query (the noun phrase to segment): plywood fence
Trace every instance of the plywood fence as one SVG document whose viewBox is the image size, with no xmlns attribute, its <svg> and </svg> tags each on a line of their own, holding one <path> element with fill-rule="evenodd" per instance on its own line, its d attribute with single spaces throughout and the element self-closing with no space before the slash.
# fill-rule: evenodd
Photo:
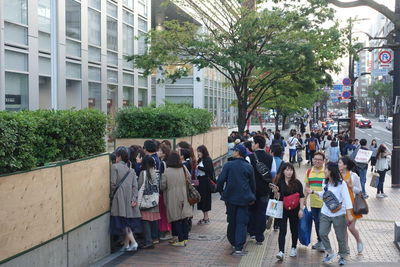
<svg viewBox="0 0 400 267">
<path fill-rule="evenodd" d="M 209 151 L 211 157 L 214 159 L 218 158 L 227 154 L 227 145 L 228 129 L 223 127 L 215 127 L 211 128 L 209 132 L 193 136 L 187 137 L 174 138 L 156 139 L 159 141 L 168 140 L 174 145 L 174 149 L 178 143 L 182 141 L 185 141 L 191 144 L 194 149 L 201 145 L 205 145 Z M 133 138 L 131 139 L 116 139 L 115 144 L 115 148 L 119 146 L 127 146 L 136 145 L 143 146 L 144 141 L 151 138 Z"/>
<path fill-rule="evenodd" d="M 36 170 L 4 176 L 0 176 L 0 262 L 16 256 L 55 238 L 60 236 L 94 218 L 103 214 L 109 210 L 109 156 L 104 154 L 88 159 L 42 168 Z"/>
</svg>

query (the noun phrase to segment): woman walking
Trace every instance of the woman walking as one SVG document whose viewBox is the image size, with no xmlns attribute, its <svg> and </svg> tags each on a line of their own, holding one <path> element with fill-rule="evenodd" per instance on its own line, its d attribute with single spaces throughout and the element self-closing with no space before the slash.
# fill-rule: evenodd
<svg viewBox="0 0 400 267">
<path fill-rule="evenodd" d="M 355 194 L 358 194 L 362 192 L 362 190 L 359 176 L 351 170 L 355 169 L 355 164 L 348 156 L 340 158 L 338 165 L 343 181 L 345 181 L 347 185 L 351 200 L 354 207 Z M 352 208 L 351 213 L 354 219 L 352 223 L 348 225 L 348 229 L 353 236 L 356 240 L 357 244 L 357 248 L 358 254 L 362 253 L 364 247 L 362 242 L 358 231 L 356 228 L 356 221 L 362 217 L 362 215 L 355 214 Z M 347 243 L 348 245 L 348 235 L 346 235 Z"/>
<path fill-rule="evenodd" d="M 190 174 L 182 164 L 179 154 L 176 152 L 172 152 L 169 156 L 166 163 L 167 167 L 161 181 L 161 188 L 164 193 L 164 198 L 167 210 L 167 216 L 168 220 L 172 225 L 173 230 L 176 234 L 177 232 L 178 240 L 171 245 L 181 247 L 185 246 L 188 240 L 189 227 L 188 224 L 188 218 L 192 216 L 192 208 L 187 199 L 187 193 L 186 180 L 190 178 Z"/>
<path fill-rule="evenodd" d="M 212 179 L 216 183 L 214 176 L 214 169 L 212 160 L 207 149 L 203 144 L 197 148 L 198 158 L 198 164 L 196 172 L 196 175 L 199 182 L 198 190 L 201 196 L 201 201 L 197 205 L 197 209 L 203 211 L 203 219 L 199 220 L 198 223 L 199 225 L 208 224 L 210 223 L 209 215 L 208 213 L 211 209 L 211 201 L 212 203 L 211 194 L 211 186 L 210 184 Z"/>
<path fill-rule="evenodd" d="M 287 230 L 287 222 L 289 219 L 292 238 L 292 247 L 289 255 L 296 258 L 297 254 L 298 230 L 299 218 L 303 218 L 304 200 L 303 186 L 296 176 L 294 166 L 290 163 L 283 163 L 275 180 L 277 187 L 273 187 L 272 190 L 277 199 L 284 202 L 283 217 L 280 221 L 279 232 L 279 253 L 275 256 L 282 262 L 284 255 L 285 241 Z"/>
<path fill-rule="evenodd" d="M 310 188 L 306 188 L 306 192 L 309 194 L 317 194 L 320 198 L 324 200 L 320 219 L 320 235 L 327 254 L 323 259 L 322 263 L 327 263 L 333 260 L 336 256 L 331 247 L 329 238 L 329 234 L 332 224 L 334 228 L 339 247 L 339 253 L 340 257 L 339 261 L 339 265 L 345 265 L 346 263 L 347 248 L 346 239 L 347 224 L 351 224 L 353 222 L 353 218 L 351 211 L 353 207 L 346 183 L 342 181 L 339 169 L 337 164 L 329 162 L 326 166 L 325 171 L 325 180 L 323 184 L 324 190 L 320 192 L 315 192 Z"/>
<path fill-rule="evenodd" d="M 376 165 L 376 169 L 379 175 L 379 180 L 377 188 L 377 193 L 376 197 L 379 198 L 383 198 L 388 196 L 383 192 L 383 190 L 386 173 L 390 168 L 389 167 L 390 157 L 389 157 L 391 154 L 388 148 L 383 144 L 381 144 L 378 149 L 376 159 L 377 157 Z"/>
<path fill-rule="evenodd" d="M 154 243 L 158 243 L 158 222 L 160 219 L 159 205 L 155 206 L 155 207 L 141 211 L 142 222 L 145 242 L 141 248 L 144 249 L 154 248 Z M 139 176 L 138 183 L 138 188 L 142 187 L 145 181 L 153 185 L 159 185 L 158 175 L 156 173 L 154 166 L 154 159 L 150 156 L 145 156 L 143 159 L 141 168 L 143 168 Z"/>
<path fill-rule="evenodd" d="M 329 162 L 338 163 L 339 160 L 341 155 L 339 147 L 337 141 L 336 143 L 336 139 L 333 139 L 330 144 L 330 145 L 327 150 L 327 159 Z"/>
<path fill-rule="evenodd" d="M 116 163 L 111 166 L 111 191 L 113 195 L 111 209 L 110 231 L 112 235 L 116 235 L 123 236 L 123 246 L 121 251 L 137 251 L 138 245 L 134 237 L 133 233 L 141 232 L 141 224 L 139 207 L 137 203 L 138 199 L 138 188 L 137 177 L 134 170 L 133 170 L 127 166 L 129 160 L 128 155 L 128 149 L 124 147 L 118 147 L 115 152 L 116 156 Z"/>
<path fill-rule="evenodd" d="M 372 155 L 371 156 L 370 163 L 371 161 L 371 172 L 373 171 L 374 167 L 376 164 L 376 159 L 378 147 L 377 144 L 377 142 L 374 138 L 371 142 L 371 145 L 369 146 L 369 150 L 373 151 Z"/>
</svg>

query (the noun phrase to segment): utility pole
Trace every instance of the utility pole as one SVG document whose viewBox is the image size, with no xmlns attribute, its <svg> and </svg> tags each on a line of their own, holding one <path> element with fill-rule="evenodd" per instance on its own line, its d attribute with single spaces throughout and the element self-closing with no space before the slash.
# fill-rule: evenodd
<svg viewBox="0 0 400 267">
<path fill-rule="evenodd" d="M 392 135 L 393 145 L 391 169 L 392 183 L 392 187 L 400 188 L 400 125 L 400 112 L 399 112 L 393 114 Z M 400 28 L 395 26 L 395 45 L 393 49 L 394 51 L 394 64 L 393 68 L 394 72 L 393 93 L 393 97 L 392 101 L 395 101 L 396 97 L 400 96 L 400 49 L 397 44 L 400 44 Z M 396 0 L 395 7 L 395 13 L 400 15 L 400 0 Z"/>
<path fill-rule="evenodd" d="M 354 140 L 355 138 L 355 119 L 356 105 L 356 101 L 354 95 L 354 85 L 355 81 L 354 72 L 354 57 L 353 53 L 350 49 L 354 49 L 352 47 L 352 39 L 353 21 L 351 17 L 349 20 L 349 31 L 348 36 L 349 44 L 349 78 L 351 81 L 351 95 L 350 102 L 348 106 L 348 116 L 350 119 L 350 138 Z"/>
</svg>

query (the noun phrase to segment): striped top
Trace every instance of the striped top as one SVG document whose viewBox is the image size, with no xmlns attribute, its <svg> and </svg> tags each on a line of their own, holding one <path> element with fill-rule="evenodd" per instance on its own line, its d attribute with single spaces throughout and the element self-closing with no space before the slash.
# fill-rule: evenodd
<svg viewBox="0 0 400 267">
<path fill-rule="evenodd" d="M 307 170 L 305 180 L 304 179 L 305 184 L 309 184 L 310 188 L 316 192 L 320 192 L 323 191 L 323 183 L 325 179 L 324 167 L 320 170 L 316 170 L 313 166 L 311 170 Z M 310 206 L 314 208 L 322 208 L 323 204 L 323 202 L 321 198 L 314 194 L 313 194 L 311 195 L 310 196 Z"/>
</svg>

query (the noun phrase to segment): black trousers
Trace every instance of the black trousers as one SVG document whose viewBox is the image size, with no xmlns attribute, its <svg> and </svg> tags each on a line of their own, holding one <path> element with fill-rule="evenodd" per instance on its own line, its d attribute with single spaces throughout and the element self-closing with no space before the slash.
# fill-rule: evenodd
<svg viewBox="0 0 400 267">
<path fill-rule="evenodd" d="M 181 242 L 185 240 L 188 240 L 189 231 L 189 227 L 188 220 L 187 218 L 184 219 L 172 222 L 171 224 L 173 233 L 176 233 L 178 237 L 179 242 Z"/>
<path fill-rule="evenodd" d="M 385 180 L 385 178 L 387 170 L 383 170 L 385 171 L 378 171 L 379 177 L 379 179 L 377 189 L 377 194 L 382 193 L 383 195 L 384 191 L 383 193 L 383 188 Z"/>
<path fill-rule="evenodd" d="M 144 237 L 145 239 L 145 243 L 146 245 L 150 245 L 153 244 L 153 240 L 159 239 L 158 238 L 158 221 L 150 221 L 142 220 L 143 230 Z"/>
<path fill-rule="evenodd" d="M 279 251 L 280 251 L 284 252 L 285 244 L 285 239 L 287 231 L 287 222 L 289 219 L 290 225 L 290 229 L 292 236 L 292 248 L 296 248 L 297 247 L 298 235 L 298 228 L 299 220 L 298 216 L 299 208 L 298 208 L 294 210 L 283 210 L 283 217 L 280 221 L 279 240 L 278 238 L 279 246 Z"/>
</svg>

